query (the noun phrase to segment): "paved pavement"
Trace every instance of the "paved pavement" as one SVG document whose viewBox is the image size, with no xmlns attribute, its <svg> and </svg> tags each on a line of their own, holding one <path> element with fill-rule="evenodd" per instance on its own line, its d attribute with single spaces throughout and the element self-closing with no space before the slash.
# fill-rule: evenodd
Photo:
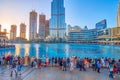
<svg viewBox="0 0 120 80">
<path fill-rule="evenodd" d="M 86 69 L 88 70 L 86 72 L 82 71 L 80 71 L 77 69 L 74 70 L 74 72 L 70 72 L 68 68 L 67 71 L 63 71 L 57 67 L 50 67 L 38 69 L 34 69 L 29 67 L 23 67 L 22 69 L 22 73 L 21 77 L 19 74 L 18 77 L 15 77 L 15 75 L 12 77 L 10 77 L 10 72 L 11 70 L 7 68 L 3 67 L 0 67 L 0 80 L 120 80 L 120 76 L 117 75 L 115 79 L 109 79 L 108 74 L 108 70 L 104 69 L 101 70 L 101 73 L 99 73 L 95 72 L 90 69 Z"/>
</svg>

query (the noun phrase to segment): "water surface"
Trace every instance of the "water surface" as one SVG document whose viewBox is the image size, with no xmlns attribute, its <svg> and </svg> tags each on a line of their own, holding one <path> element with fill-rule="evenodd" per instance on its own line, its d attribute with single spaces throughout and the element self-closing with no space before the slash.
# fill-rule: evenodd
<svg viewBox="0 0 120 80">
<path fill-rule="evenodd" d="M 63 43 L 65 44 L 40 44 L 32 43 L 30 44 L 15 44 L 16 48 L 16 49 L 9 50 L 5 49 L 6 50 L 0 50 L 0 54 L 4 54 L 6 55 L 8 54 L 19 55 L 23 57 L 23 56 L 28 55 L 31 57 L 34 57 L 32 56 L 39 58 L 37 57 L 42 57 L 44 54 L 44 56 L 53 57 L 68 57 L 72 56 L 87 57 L 107 57 L 116 58 L 116 59 L 120 58 L 120 47 L 116 46 L 110 46 L 98 45 L 82 44 L 71 44 L 65 43 L 67 44 Z"/>
</svg>

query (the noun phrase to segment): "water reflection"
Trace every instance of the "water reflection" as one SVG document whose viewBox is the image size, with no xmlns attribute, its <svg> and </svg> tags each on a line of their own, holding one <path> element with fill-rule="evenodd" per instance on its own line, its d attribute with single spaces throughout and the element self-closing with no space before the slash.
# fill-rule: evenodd
<svg viewBox="0 0 120 80">
<path fill-rule="evenodd" d="M 32 57 L 36 57 L 36 48 L 34 44 L 31 44 L 30 47 L 29 51 L 29 55 Z"/>
<path fill-rule="evenodd" d="M 18 45 L 16 46 L 15 55 L 19 56 L 17 55 L 20 55 L 20 49 L 23 47 L 20 45 Z"/>
<path fill-rule="evenodd" d="M 39 51 L 38 53 L 39 48 L 38 50 L 39 45 L 36 45 L 36 58 L 39 58 Z"/>
<path fill-rule="evenodd" d="M 25 50 L 24 56 L 29 55 L 30 45 L 31 44 L 25 44 L 22 46 L 26 49 Z M 17 46 L 17 45 L 16 44 L 16 46 Z"/>
<path fill-rule="evenodd" d="M 24 57 L 25 53 L 25 48 L 20 48 L 20 53 L 18 54 L 22 57 Z"/>
<path fill-rule="evenodd" d="M 95 45 L 79 44 L 14 44 L 16 45 L 16 49 L 8 50 L 9 49 L 1 50 L 0 51 L 0 55 L 5 54 L 5 55 L 9 54 L 18 55 L 24 57 L 22 56 L 29 55 L 30 57 L 34 57 L 33 56 L 37 58 L 42 57 L 44 54 L 44 56 L 53 57 L 68 57 L 73 56 L 88 57 L 107 57 L 120 58 L 120 47 L 110 46 Z"/>
<path fill-rule="evenodd" d="M 69 45 L 67 45 L 69 44 L 65 45 L 65 49 L 66 57 L 69 57 Z"/>
<path fill-rule="evenodd" d="M 4 56 L 11 54 L 9 55 L 14 55 L 15 53 L 15 49 L 4 49 L 0 50 L 0 55 L 6 55 Z"/>
</svg>

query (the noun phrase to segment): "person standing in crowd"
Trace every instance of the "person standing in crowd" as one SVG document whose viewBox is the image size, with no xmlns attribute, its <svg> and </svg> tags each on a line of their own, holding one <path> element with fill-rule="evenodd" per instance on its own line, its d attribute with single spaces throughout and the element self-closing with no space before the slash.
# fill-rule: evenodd
<svg viewBox="0 0 120 80">
<path fill-rule="evenodd" d="M 60 62 L 59 63 L 60 69 L 62 69 L 63 63 L 63 58 L 60 58 Z"/>
<path fill-rule="evenodd" d="M 52 67 L 54 66 L 55 58 L 53 56 L 51 61 Z"/>
<path fill-rule="evenodd" d="M 70 58 L 67 58 L 67 66 L 70 66 Z"/>
<path fill-rule="evenodd" d="M 35 60 L 31 59 L 31 66 L 33 69 L 34 65 L 34 61 Z"/>
<path fill-rule="evenodd" d="M 85 57 L 83 60 L 83 66 L 82 66 L 84 71 L 86 71 L 87 65 L 87 59 Z"/>
<path fill-rule="evenodd" d="M 119 58 L 118 62 L 115 63 L 117 69 L 117 73 L 120 74 L 120 60 Z"/>
<path fill-rule="evenodd" d="M 12 54 L 10 57 L 10 65 L 12 65 L 14 56 Z"/>
<path fill-rule="evenodd" d="M 12 77 L 14 71 L 15 73 L 17 78 L 17 72 L 16 61 L 13 61 L 12 67 L 11 70 L 11 75 L 10 76 Z"/>
<path fill-rule="evenodd" d="M 113 76 L 115 79 L 117 72 L 117 68 L 115 64 L 113 66 L 113 75 L 115 76 Z"/>
<path fill-rule="evenodd" d="M 79 56 L 76 60 L 76 68 L 80 68 L 79 62 L 80 58 Z"/>
<path fill-rule="evenodd" d="M 98 60 L 99 59 L 95 58 L 95 71 L 97 71 L 97 64 Z"/>
<path fill-rule="evenodd" d="M 104 58 L 101 58 L 101 63 L 103 69 L 105 67 L 105 63 Z"/>
<path fill-rule="evenodd" d="M 14 58 L 14 59 L 17 63 L 18 60 L 18 58 L 17 54 Z"/>
<path fill-rule="evenodd" d="M 7 55 L 6 58 L 6 62 L 9 67 L 10 59 L 10 55 Z"/>
<path fill-rule="evenodd" d="M 1 55 L 0 58 L 0 65 L 3 65 L 3 55 Z"/>
<path fill-rule="evenodd" d="M 58 63 L 60 69 L 60 57 L 58 57 Z"/>
<path fill-rule="evenodd" d="M 80 58 L 79 61 L 79 65 L 80 71 L 85 70 L 84 67 L 84 63 L 82 58 Z"/>
<path fill-rule="evenodd" d="M 49 59 L 50 58 L 46 57 L 46 66 L 49 66 Z"/>
<path fill-rule="evenodd" d="M 74 69 L 74 64 L 73 57 L 71 57 L 70 62 L 70 71 L 71 73 Z"/>
<path fill-rule="evenodd" d="M 101 65 L 99 59 L 97 62 L 97 72 L 100 73 Z"/>
<path fill-rule="evenodd" d="M 61 70 L 66 71 L 67 63 L 67 61 L 65 57 L 63 60 L 63 69 Z"/>
<path fill-rule="evenodd" d="M 24 65 L 24 57 L 21 57 L 20 60 L 21 67 L 22 66 Z"/>
<path fill-rule="evenodd" d="M 17 69 L 19 75 L 21 75 L 21 71 L 22 65 L 21 66 L 20 62 L 18 62 Z"/>
<path fill-rule="evenodd" d="M 5 55 L 3 55 L 3 65 L 6 66 L 6 62 Z"/>
<path fill-rule="evenodd" d="M 4 60 L 5 58 L 3 54 L 1 56 L 1 65 L 5 64 L 4 63 Z"/>
<path fill-rule="evenodd" d="M 105 57 L 105 68 L 108 68 L 109 64 L 108 59 L 109 58 Z"/>
<path fill-rule="evenodd" d="M 109 66 L 109 77 L 112 78 L 113 78 L 113 64 L 110 63 Z"/>
<path fill-rule="evenodd" d="M 93 60 L 91 62 L 93 71 L 95 71 L 95 59 L 91 59 Z"/>
<path fill-rule="evenodd" d="M 0 66 L 1 64 L 1 55 L 0 57 Z"/>
<path fill-rule="evenodd" d="M 54 63 L 56 67 L 58 62 L 57 60 L 57 57 L 55 57 L 55 62 Z"/>
<path fill-rule="evenodd" d="M 42 59 L 42 66 L 46 67 L 46 59 L 44 55 L 43 54 L 41 61 Z"/>
<path fill-rule="evenodd" d="M 38 68 L 42 69 L 41 68 L 42 66 L 41 63 L 41 58 L 38 58 Z"/>
<path fill-rule="evenodd" d="M 74 64 L 72 60 L 70 63 L 70 71 L 71 73 L 74 69 Z"/>
<path fill-rule="evenodd" d="M 34 64 L 34 68 L 38 68 L 37 59 L 35 57 Z"/>
</svg>

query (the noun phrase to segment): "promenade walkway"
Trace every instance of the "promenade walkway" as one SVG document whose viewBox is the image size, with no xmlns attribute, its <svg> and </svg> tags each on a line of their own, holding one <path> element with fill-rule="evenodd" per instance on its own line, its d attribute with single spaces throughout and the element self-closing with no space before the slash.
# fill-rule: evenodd
<svg viewBox="0 0 120 80">
<path fill-rule="evenodd" d="M 86 72 L 82 71 L 80 71 L 77 69 L 76 68 L 74 72 L 70 72 L 68 68 L 67 71 L 63 71 L 57 67 L 44 67 L 40 69 L 36 69 L 28 67 L 23 67 L 22 69 L 22 73 L 21 77 L 19 74 L 18 77 L 15 77 L 15 75 L 12 77 L 10 77 L 10 69 L 4 67 L 0 67 L 0 80 L 120 80 L 120 76 L 117 75 L 115 79 L 109 79 L 108 74 L 109 73 L 107 69 L 103 69 L 102 68 L 101 73 L 99 73 L 95 72 L 90 69 L 86 69 L 88 70 Z"/>
</svg>

